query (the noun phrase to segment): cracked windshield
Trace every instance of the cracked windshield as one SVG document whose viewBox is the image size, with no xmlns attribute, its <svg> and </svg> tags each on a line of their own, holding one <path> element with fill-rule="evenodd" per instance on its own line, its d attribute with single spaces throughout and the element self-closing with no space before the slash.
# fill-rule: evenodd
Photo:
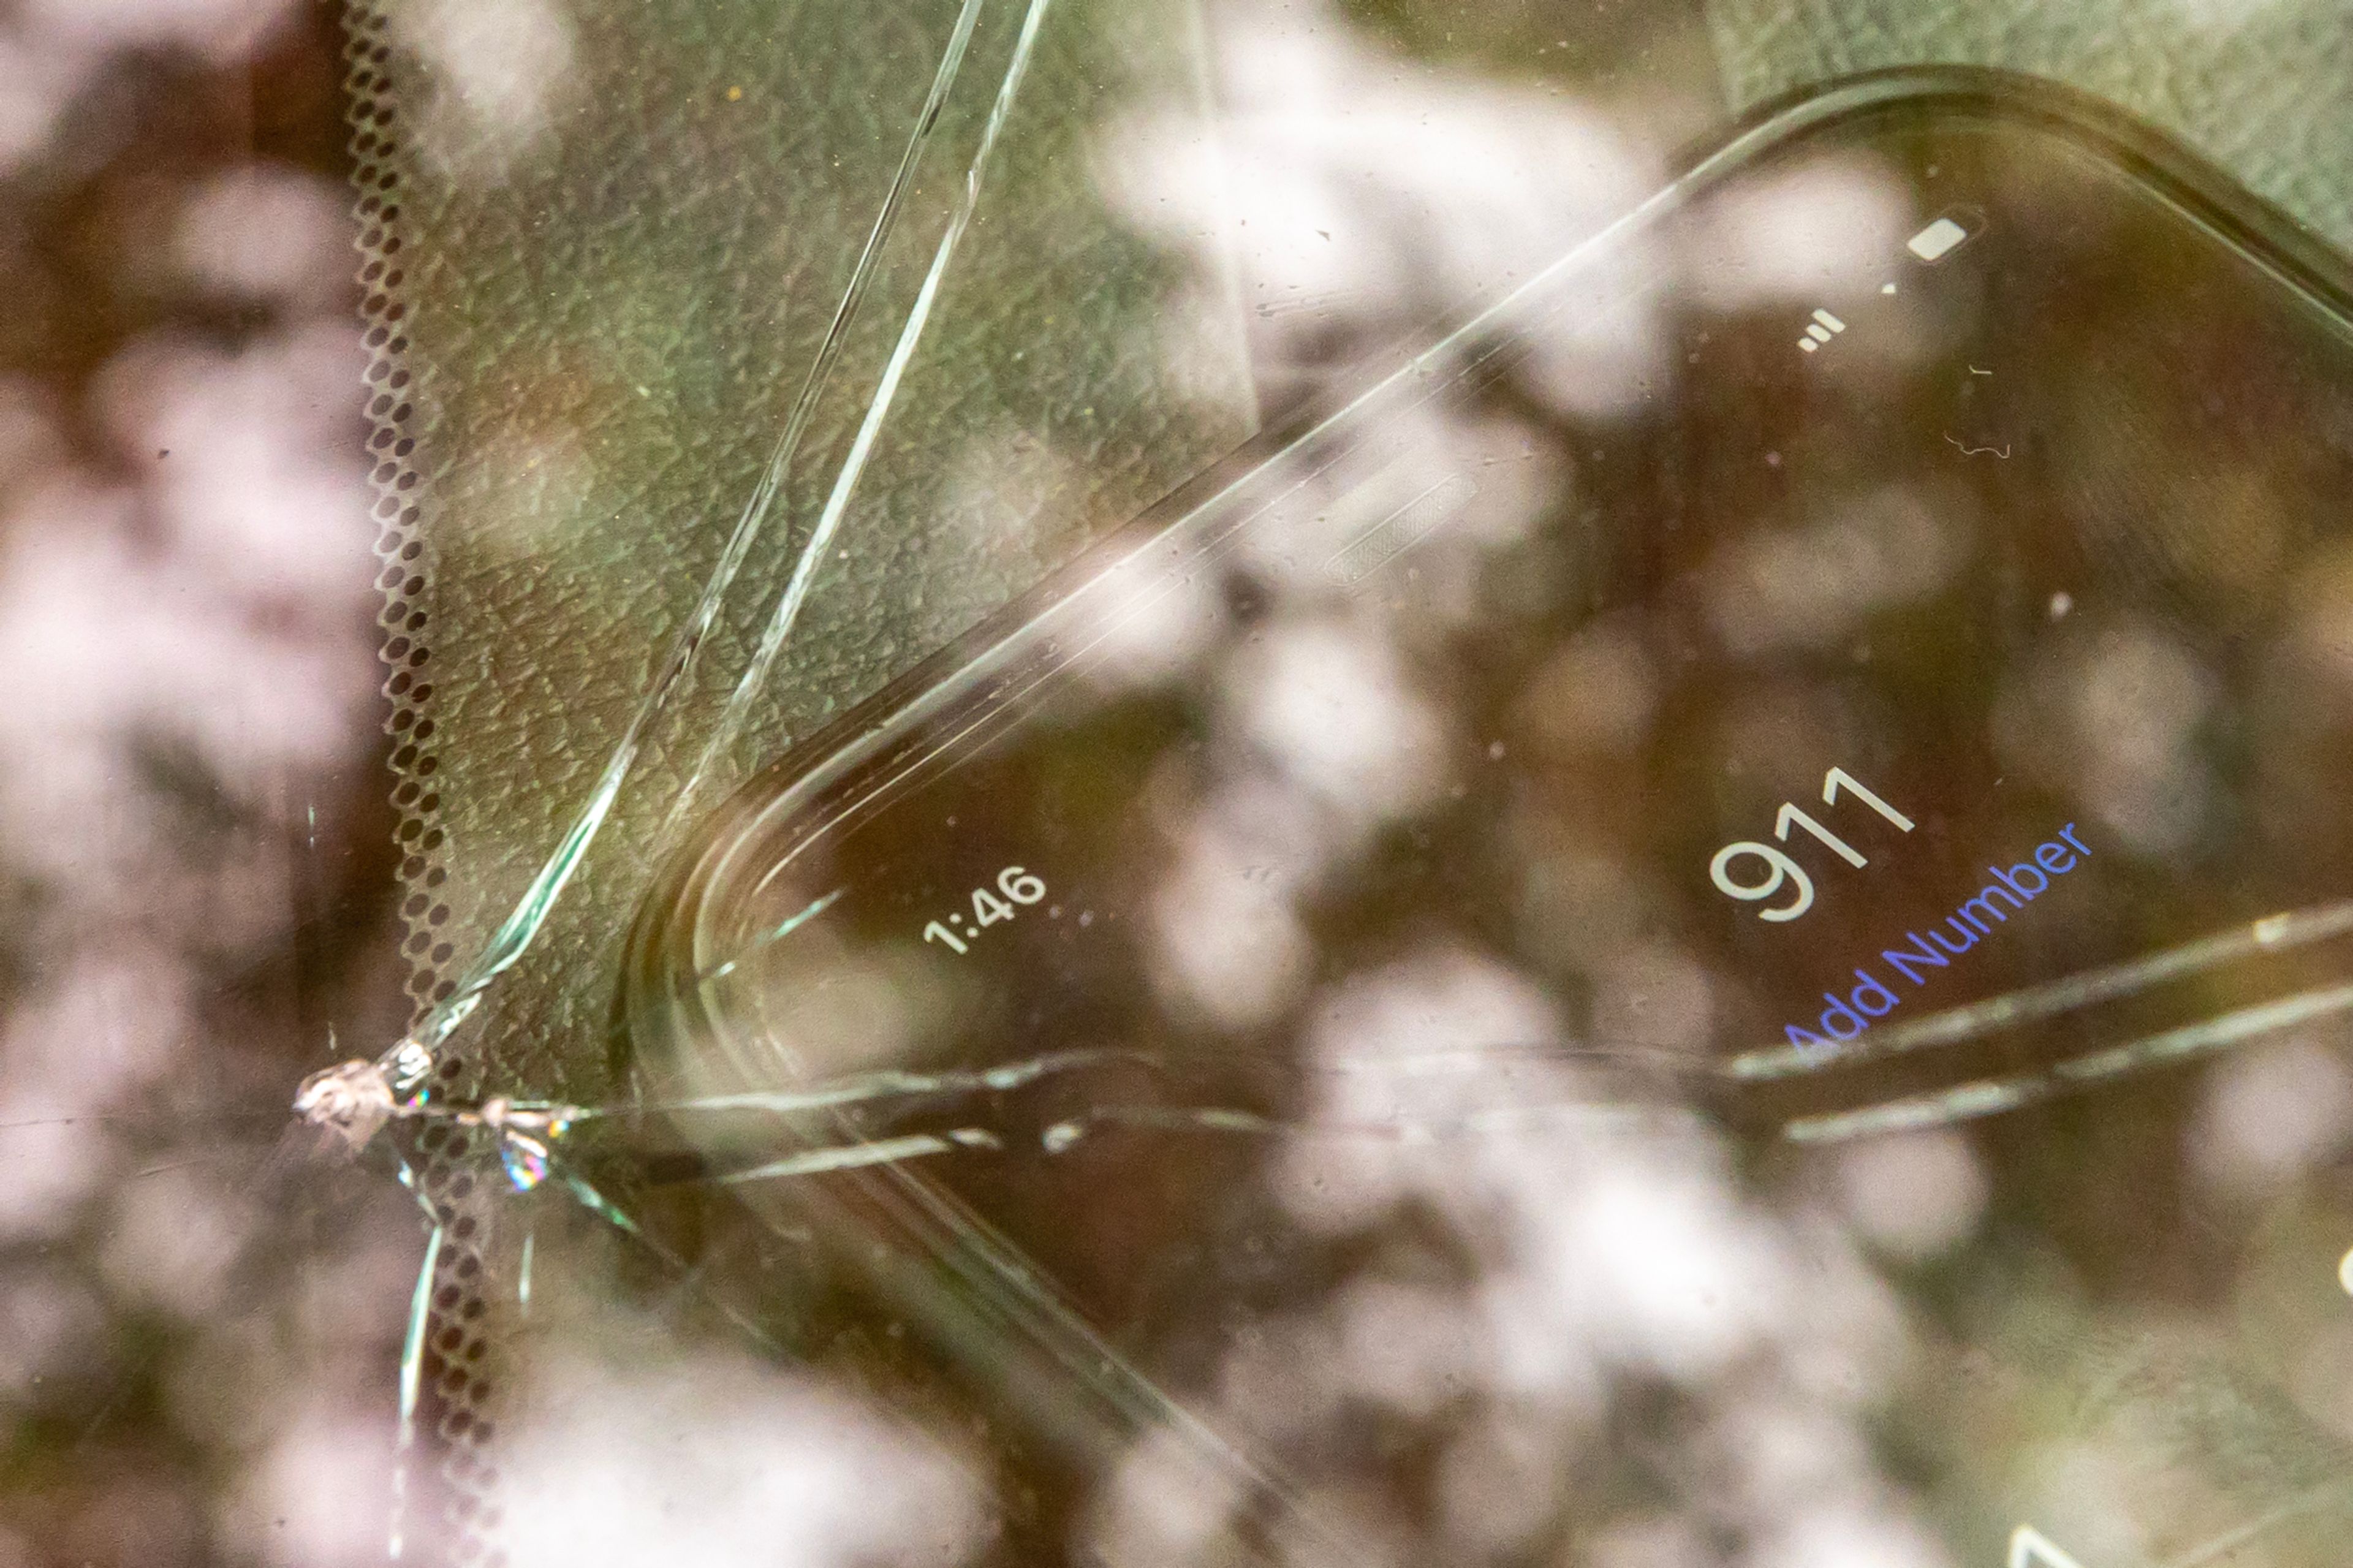
<svg viewBox="0 0 2353 1568">
<path fill-rule="evenodd" d="M 12 0 L 0 24 L 0 1567 L 984 1568 L 2334 1568 L 2353 1557 L 2353 20 L 2312 0 Z"/>
</svg>

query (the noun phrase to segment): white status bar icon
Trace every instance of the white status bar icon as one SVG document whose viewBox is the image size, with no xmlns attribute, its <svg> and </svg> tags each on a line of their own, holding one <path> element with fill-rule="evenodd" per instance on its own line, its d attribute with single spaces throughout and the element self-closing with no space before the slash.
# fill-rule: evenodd
<svg viewBox="0 0 2353 1568">
<path fill-rule="evenodd" d="M 1816 352 L 1820 344 L 1829 342 L 1833 335 L 1846 331 L 1846 323 L 1826 310 L 1818 309 L 1811 312 L 1811 321 L 1805 330 L 1807 335 L 1798 340 L 1799 349 L 1810 353 Z"/>
<path fill-rule="evenodd" d="M 1968 238 L 1968 231 L 1950 216 L 1939 216 L 1906 240 L 1906 247 L 1923 262 L 1935 262 Z"/>
</svg>

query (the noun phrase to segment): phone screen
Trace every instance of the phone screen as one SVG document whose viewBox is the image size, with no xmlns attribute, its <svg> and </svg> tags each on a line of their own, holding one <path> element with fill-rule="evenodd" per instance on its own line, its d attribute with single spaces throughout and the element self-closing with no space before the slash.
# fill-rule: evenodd
<svg viewBox="0 0 2353 1568">
<path fill-rule="evenodd" d="M 1776 146 L 1622 233 L 1191 509 L 831 772 L 781 778 L 722 818 L 660 939 L 692 1026 L 648 1030 L 648 1071 L 671 1095 L 820 1088 L 807 1117 L 681 1119 L 763 1226 L 796 1239 L 786 1329 L 808 1358 L 858 1363 L 992 1469 L 1021 1561 L 1429 1560 L 1470 1541 L 1493 1561 L 1658 1564 L 2333 1563 L 2353 1518 L 2353 342 L 2334 306 L 2150 172 L 2047 119 L 1947 104 L 1855 114 Z"/>
</svg>

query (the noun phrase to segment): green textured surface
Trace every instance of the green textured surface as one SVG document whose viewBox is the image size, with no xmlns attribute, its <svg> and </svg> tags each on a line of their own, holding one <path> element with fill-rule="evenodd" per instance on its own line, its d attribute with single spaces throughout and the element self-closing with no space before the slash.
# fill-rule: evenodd
<svg viewBox="0 0 2353 1568">
<path fill-rule="evenodd" d="M 422 513 L 436 770 L 427 822 L 442 832 L 444 975 L 476 952 L 575 813 L 754 483 L 886 189 L 956 14 L 947 2 L 871 7 L 727 0 L 689 7 L 577 6 L 548 46 L 536 119 L 508 113 L 445 47 L 396 52 L 393 97 L 413 125 L 400 159 Z M 860 699 L 1247 435 L 1251 413 L 1237 312 L 1219 302 L 1219 281 L 1152 247 L 1107 212 L 1095 186 L 1138 107 L 1158 104 L 1160 123 L 1200 122 L 1190 0 L 1063 0 L 1053 8 L 969 232 L 828 566 L 732 776 Z M 893 240 L 770 527 L 749 561 L 703 665 L 535 948 L 459 1037 L 491 1079 L 546 1093 L 590 1094 L 620 938 L 657 858 L 656 833 L 827 490 L 930 258 L 1008 55 L 1020 7 L 989 5 Z"/>
<path fill-rule="evenodd" d="M 2336 0 L 1711 0 L 1709 19 L 1728 95 L 1736 110 L 1836 76 L 1886 67 L 1936 63 L 1998 67 L 2051 78 L 2101 96 L 2170 132 L 2340 247 L 2353 244 L 2353 10 Z"/>
</svg>

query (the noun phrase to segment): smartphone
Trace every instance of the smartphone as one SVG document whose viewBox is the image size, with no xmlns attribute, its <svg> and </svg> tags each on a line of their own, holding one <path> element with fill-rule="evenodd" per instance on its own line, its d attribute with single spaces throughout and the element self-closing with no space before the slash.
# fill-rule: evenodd
<svg viewBox="0 0 2353 1568">
<path fill-rule="evenodd" d="M 635 933 L 624 1014 L 645 1097 L 720 1177 L 729 1212 L 777 1242 L 738 1286 L 798 1358 L 849 1379 L 979 1479 L 1007 1561 L 2118 1565 L 2338 1563 L 2353 1504 L 2353 305 L 2334 257 L 2189 155 L 2087 100 L 2012 76 L 1935 69 L 1862 78 L 1762 117 L 1624 221 L 1415 355 L 1219 471 L 747 788 L 677 858 Z"/>
</svg>

